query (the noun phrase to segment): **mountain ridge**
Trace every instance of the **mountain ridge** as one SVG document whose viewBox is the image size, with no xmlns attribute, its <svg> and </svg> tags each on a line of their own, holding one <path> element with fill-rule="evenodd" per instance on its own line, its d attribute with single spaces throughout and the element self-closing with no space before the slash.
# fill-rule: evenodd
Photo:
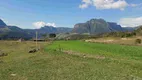
<svg viewBox="0 0 142 80">
<path fill-rule="evenodd" d="M 39 38 L 41 35 L 42 37 L 42 34 L 59 33 L 64 33 L 69 32 L 73 29 L 71 28 L 60 27 L 46 26 L 42 27 L 39 29 L 24 29 L 20 28 L 17 26 L 8 26 L 4 23 L 5 22 L 0 19 L 0 30 L 1 36 L 0 34 L 0 39 L 4 39 L 13 38 L 11 39 L 15 38 L 19 39 L 20 38 L 30 39 L 34 37 L 35 37 L 35 32 L 38 31 Z"/>
<path fill-rule="evenodd" d="M 7 26 L 1 18 L 0 21 L 0 28 L 5 28 Z"/>
<path fill-rule="evenodd" d="M 75 24 L 75 25 L 72 31 L 74 33 L 83 34 L 84 33 L 95 34 L 95 35 L 107 33 L 112 32 L 119 32 L 132 31 L 135 29 L 131 28 L 125 28 L 121 27 L 121 25 L 116 24 L 118 23 L 112 22 L 108 22 L 103 19 L 92 19 L 84 23 L 79 23 Z"/>
<path fill-rule="evenodd" d="M 74 28 L 60 27 L 46 26 L 42 27 L 39 29 L 23 29 L 16 26 L 7 26 L 7 24 L 3 23 L 5 22 L 0 19 L 0 30 L 1 36 L 0 34 L 0 39 L 14 38 L 18 38 L 16 39 L 21 38 L 30 39 L 35 37 L 35 32 L 38 31 L 39 38 L 40 37 L 44 34 L 49 34 L 53 33 L 57 34 L 62 33 L 75 33 L 82 34 L 87 33 L 88 35 L 88 33 L 92 35 L 98 35 L 106 33 L 114 32 L 118 32 L 133 31 L 136 29 L 134 28 L 128 27 L 126 28 L 122 27 L 116 23 L 114 22 L 108 22 L 103 19 L 92 19 L 84 23 L 79 23 L 75 24 Z"/>
</svg>

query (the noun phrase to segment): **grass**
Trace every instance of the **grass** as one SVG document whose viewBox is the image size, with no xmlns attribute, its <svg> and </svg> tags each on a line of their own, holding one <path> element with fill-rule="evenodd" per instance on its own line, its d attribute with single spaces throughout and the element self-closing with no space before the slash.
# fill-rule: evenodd
<svg viewBox="0 0 142 80">
<path fill-rule="evenodd" d="M 58 49 L 59 47 L 65 50 L 69 50 L 76 51 L 82 53 L 96 54 L 106 56 L 111 56 L 116 57 L 120 56 L 120 58 L 123 57 L 131 59 L 142 60 L 142 47 L 140 46 L 127 46 L 125 45 L 111 44 L 95 43 L 89 43 L 82 41 L 57 41 L 55 42 L 51 45 L 46 48 L 49 49 Z"/>
<path fill-rule="evenodd" d="M 80 41 L 57 41 L 52 44 L 48 45 L 48 43 L 39 43 L 40 47 L 41 45 L 41 50 L 38 52 L 33 54 L 29 54 L 28 51 L 35 46 L 35 43 L 31 42 L 24 42 L 20 43 L 8 41 L 0 41 L 0 49 L 4 52 L 9 54 L 8 56 L 4 57 L 0 57 L 0 60 L 4 62 L 0 62 L 0 80 L 141 80 L 142 78 L 142 70 L 141 53 L 138 51 L 141 51 L 141 47 L 133 46 L 127 46 L 115 45 L 107 44 L 109 45 L 104 44 L 94 43 L 87 43 Z M 57 50 L 54 50 L 59 48 L 59 44 L 63 50 L 73 50 L 74 52 L 78 52 L 81 54 L 79 55 L 72 55 L 66 54 Z M 81 53 L 88 55 L 94 56 L 98 55 L 107 57 L 109 58 L 102 59 L 91 57 L 86 57 L 84 58 Z M 120 52 L 115 49 L 116 48 L 120 49 L 122 53 L 118 53 Z M 130 55 L 126 52 L 131 51 L 134 53 L 130 53 Z M 130 50 L 123 50 L 124 48 L 128 48 Z M 119 60 L 122 56 L 123 60 Z M 13 74 L 17 74 L 15 76 L 11 75 Z M 111 49 L 108 48 L 113 48 Z"/>
</svg>

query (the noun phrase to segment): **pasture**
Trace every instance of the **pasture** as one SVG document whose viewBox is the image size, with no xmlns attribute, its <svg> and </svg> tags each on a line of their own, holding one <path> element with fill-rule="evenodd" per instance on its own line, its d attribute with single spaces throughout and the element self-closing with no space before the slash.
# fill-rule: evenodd
<svg viewBox="0 0 142 80">
<path fill-rule="evenodd" d="M 38 43 L 38 46 L 40 46 L 40 51 L 36 52 L 37 53 L 30 54 L 27 52 L 31 49 L 35 48 L 35 43 L 33 42 L 22 42 L 20 43 L 12 41 L 0 41 L 0 48 L 4 53 L 8 53 L 8 56 L 0 57 L 0 80 L 141 80 L 142 78 L 142 47 L 140 46 L 128 46 L 113 44 L 92 43 L 88 43 L 83 41 L 56 41 L 52 43 L 44 42 Z"/>
</svg>

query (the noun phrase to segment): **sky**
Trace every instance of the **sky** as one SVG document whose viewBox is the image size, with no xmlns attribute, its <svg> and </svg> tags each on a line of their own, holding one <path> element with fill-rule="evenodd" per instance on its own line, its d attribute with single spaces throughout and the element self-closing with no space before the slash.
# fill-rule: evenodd
<svg viewBox="0 0 142 80">
<path fill-rule="evenodd" d="M 20 27 L 20 28 L 29 29 L 39 28 L 44 26 L 47 25 L 57 27 L 75 27 L 73 26 L 77 23 L 82 23 L 87 21 L 93 18 L 101 18 L 109 22 L 115 22 L 119 24 L 124 27 L 134 27 L 140 25 L 142 25 L 142 0 L 0 0 L 0 19 L 1 19 L 8 25 L 14 25 Z"/>
</svg>

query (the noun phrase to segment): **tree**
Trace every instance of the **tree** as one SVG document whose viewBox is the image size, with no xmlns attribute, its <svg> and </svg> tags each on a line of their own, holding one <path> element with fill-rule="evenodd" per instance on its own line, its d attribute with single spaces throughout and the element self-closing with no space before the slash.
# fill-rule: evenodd
<svg viewBox="0 0 142 80">
<path fill-rule="evenodd" d="M 55 38 L 56 36 L 56 34 L 52 33 L 53 34 L 49 34 L 49 38 Z"/>
</svg>

